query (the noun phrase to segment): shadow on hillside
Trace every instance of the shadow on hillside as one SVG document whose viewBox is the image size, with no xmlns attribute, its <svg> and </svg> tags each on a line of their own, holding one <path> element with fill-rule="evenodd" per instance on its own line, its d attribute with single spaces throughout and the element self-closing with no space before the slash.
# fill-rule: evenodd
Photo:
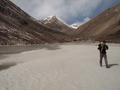
<svg viewBox="0 0 120 90">
<path fill-rule="evenodd" d="M 37 50 L 42 49 L 52 50 L 56 50 L 61 49 L 60 46 L 61 45 L 55 44 L 46 44 L 42 45 L 34 45 L 20 46 L 0 46 L 0 60 L 4 59 L 5 58 L 9 57 L 10 54 L 14 54 L 21 53 L 27 51 Z"/>
<path fill-rule="evenodd" d="M 0 65 L 0 71 L 8 69 L 16 65 L 16 63 L 7 63 Z"/>
</svg>

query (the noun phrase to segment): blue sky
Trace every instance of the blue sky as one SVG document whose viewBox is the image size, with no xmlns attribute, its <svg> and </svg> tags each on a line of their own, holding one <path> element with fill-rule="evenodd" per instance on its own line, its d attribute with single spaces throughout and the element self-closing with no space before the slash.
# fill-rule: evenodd
<svg viewBox="0 0 120 90">
<path fill-rule="evenodd" d="M 68 24 L 72 24 L 76 23 L 78 24 L 82 24 L 88 21 L 98 15 L 102 12 L 108 8 L 109 8 L 119 3 L 120 3 L 120 0 L 10 0 L 13 2 L 23 9 L 25 11 L 35 18 L 39 19 L 43 19 L 49 16 L 56 16 L 63 20 L 64 21 Z"/>
</svg>

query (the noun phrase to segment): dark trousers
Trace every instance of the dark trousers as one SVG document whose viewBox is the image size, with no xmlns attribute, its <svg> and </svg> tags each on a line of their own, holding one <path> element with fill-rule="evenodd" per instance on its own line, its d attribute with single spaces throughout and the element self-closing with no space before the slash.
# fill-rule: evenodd
<svg viewBox="0 0 120 90">
<path fill-rule="evenodd" d="M 107 54 L 104 54 L 100 53 L 100 66 L 102 66 L 102 62 L 103 58 L 104 58 L 106 66 L 107 67 L 109 67 L 107 58 Z"/>
</svg>

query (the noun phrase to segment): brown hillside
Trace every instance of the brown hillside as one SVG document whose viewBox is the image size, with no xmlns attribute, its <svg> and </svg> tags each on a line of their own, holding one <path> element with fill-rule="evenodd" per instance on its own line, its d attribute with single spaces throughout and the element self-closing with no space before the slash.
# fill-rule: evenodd
<svg viewBox="0 0 120 90">
<path fill-rule="evenodd" d="M 0 0 L 0 44 L 3 45 L 8 45 L 25 44 L 37 44 L 44 43 L 48 42 L 46 43 L 62 42 L 69 41 L 70 39 L 70 37 L 69 37 L 65 34 L 64 33 L 53 30 L 50 30 L 50 29 L 46 27 L 41 24 L 40 24 L 34 19 L 18 7 L 10 1 L 8 0 Z"/>
<path fill-rule="evenodd" d="M 111 42 L 120 42 L 120 4 L 112 8 L 110 8 L 105 11 L 98 16 L 93 19 L 87 23 L 79 27 L 77 31 L 78 34 L 77 34 L 80 39 L 85 40 L 91 39 L 92 40 L 107 40 Z"/>
</svg>

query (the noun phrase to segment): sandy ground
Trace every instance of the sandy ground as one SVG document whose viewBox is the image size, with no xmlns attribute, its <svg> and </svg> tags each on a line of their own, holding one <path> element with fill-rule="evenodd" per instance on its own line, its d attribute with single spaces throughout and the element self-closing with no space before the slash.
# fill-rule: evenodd
<svg viewBox="0 0 120 90">
<path fill-rule="evenodd" d="M 105 66 L 101 67 L 99 65 L 99 53 L 96 48 L 97 48 L 96 44 L 67 44 L 63 45 L 52 45 L 38 46 L 31 49 L 31 47 L 20 47 L 22 48 L 15 47 L 9 48 L 11 47 L 0 47 L 0 90 L 120 90 L 120 45 L 110 45 L 110 48 L 108 52 L 108 57 L 109 63 L 111 67 L 108 70 Z"/>
</svg>

